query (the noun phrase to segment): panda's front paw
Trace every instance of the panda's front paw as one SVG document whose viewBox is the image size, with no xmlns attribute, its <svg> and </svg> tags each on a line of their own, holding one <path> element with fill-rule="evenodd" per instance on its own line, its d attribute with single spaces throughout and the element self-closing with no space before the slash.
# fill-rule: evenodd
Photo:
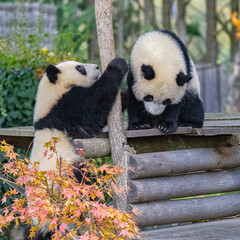
<svg viewBox="0 0 240 240">
<path fill-rule="evenodd" d="M 123 77 L 127 72 L 128 70 L 128 66 L 125 60 L 125 59 L 119 57 L 114 59 L 109 63 L 108 68 L 109 70 L 113 69 L 117 69 L 115 68 L 119 69 Z"/>
<path fill-rule="evenodd" d="M 128 129 L 131 130 L 135 130 L 146 129 L 150 129 L 151 127 L 152 126 L 148 123 L 137 123 L 129 125 Z"/>
<path fill-rule="evenodd" d="M 168 134 L 172 133 L 176 131 L 178 126 L 176 122 L 164 122 L 166 121 L 159 123 L 157 127 L 158 127 L 161 132 Z"/>
</svg>

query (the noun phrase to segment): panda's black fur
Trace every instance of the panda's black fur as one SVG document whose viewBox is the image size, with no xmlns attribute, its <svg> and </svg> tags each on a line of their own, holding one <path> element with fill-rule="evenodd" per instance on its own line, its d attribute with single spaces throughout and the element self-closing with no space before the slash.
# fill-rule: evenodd
<svg viewBox="0 0 240 240">
<path fill-rule="evenodd" d="M 140 88 L 138 92 L 139 95 L 137 99 L 134 89 L 138 81 L 146 81 L 146 89 L 151 83 L 152 79 L 156 78 L 155 75 L 155 71 L 157 71 L 161 63 L 163 68 L 168 62 L 168 53 L 166 52 L 162 59 L 165 58 L 167 63 L 154 61 L 154 53 L 145 51 L 142 55 L 139 53 L 133 56 L 133 51 L 131 55 L 128 76 L 127 75 L 128 91 L 128 103 L 127 107 L 128 111 L 128 129 L 132 130 L 137 129 L 158 128 L 165 133 L 171 133 L 175 131 L 178 126 L 190 126 L 198 128 L 202 127 L 204 118 L 204 114 L 203 105 L 200 97 L 198 84 L 199 82 L 194 65 L 188 54 L 187 50 L 184 44 L 173 32 L 163 30 L 165 31 L 158 31 L 146 33 L 138 38 L 143 41 L 146 36 L 149 40 L 137 46 L 138 53 L 149 46 L 144 45 L 147 44 L 151 44 L 151 36 L 159 35 L 160 40 L 162 36 L 166 36 L 167 41 L 171 42 L 179 50 L 177 54 L 182 56 L 182 65 L 185 65 L 185 69 L 176 73 L 174 81 L 176 81 L 176 90 L 172 90 L 177 92 L 179 88 L 184 87 L 186 91 L 182 90 L 184 93 L 179 99 L 178 103 L 171 103 L 171 101 L 168 97 L 168 91 L 164 90 L 165 99 L 162 99 L 162 104 L 165 105 L 165 109 L 159 114 L 152 114 L 146 110 L 144 103 L 153 101 L 153 95 L 158 95 L 158 89 L 162 87 L 156 87 L 152 90 L 146 91 L 146 95 L 140 96 L 141 91 L 145 91 L 145 86 Z M 191 90 L 189 86 L 191 81 L 194 81 L 191 86 Z M 139 40 L 137 40 L 133 47 L 133 49 Z M 169 83 L 169 92 L 171 91 L 171 87 Z M 151 64 L 147 63 L 150 58 Z M 166 80 L 162 80 L 167 85 Z M 154 44 L 156 44 L 156 39 L 155 37 Z M 134 65 L 137 60 L 138 64 Z M 157 44 L 161 45 L 161 41 Z"/>
<path fill-rule="evenodd" d="M 31 158 L 31 162 L 40 161 L 40 170 L 54 170 L 54 163 L 55 159 L 48 160 L 43 157 L 44 149 L 43 144 L 50 140 L 49 137 L 60 137 L 59 145 L 63 141 L 58 150 L 62 150 L 63 158 L 73 165 L 78 168 L 82 167 L 81 162 L 82 158 L 76 152 L 72 143 L 73 138 L 90 138 L 101 131 L 106 124 L 108 115 L 115 101 L 122 80 L 128 69 L 127 63 L 121 58 L 116 58 L 109 63 L 107 68 L 102 75 L 98 78 L 100 73 L 97 65 L 89 64 L 83 64 L 72 61 L 55 65 L 49 65 L 46 70 L 46 73 L 39 85 L 35 108 L 34 119 L 35 135 Z M 36 234 L 35 240 L 43 240 L 51 239 L 52 234 L 45 227 Z M 51 98 L 51 94 L 58 94 L 58 92 L 53 92 L 54 88 L 64 90 L 61 88 L 65 88 L 62 95 L 55 98 Z M 81 178 L 80 170 L 73 171 L 77 179 Z M 64 85 L 63 75 L 69 77 L 68 81 Z M 28 239 L 29 229 L 25 229 L 25 239 Z M 68 74 L 64 75 L 64 67 L 68 64 L 67 70 Z M 44 111 L 44 106 L 48 107 L 48 111 Z M 41 101 L 45 101 L 46 105 L 42 103 L 39 105 Z M 59 85 L 60 77 L 63 82 Z M 92 71 L 91 75 L 87 70 Z M 64 158 L 69 156 L 69 160 Z M 49 96 L 49 100 L 46 98 Z"/>
</svg>

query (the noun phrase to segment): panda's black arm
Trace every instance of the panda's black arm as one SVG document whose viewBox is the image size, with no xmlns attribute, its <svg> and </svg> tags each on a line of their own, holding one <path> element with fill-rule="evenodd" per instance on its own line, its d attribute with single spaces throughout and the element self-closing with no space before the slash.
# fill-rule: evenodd
<svg viewBox="0 0 240 240">
<path fill-rule="evenodd" d="M 79 126 L 85 131 L 91 135 L 95 134 L 101 131 L 103 127 L 107 124 L 107 118 L 116 98 L 118 91 L 119 87 L 124 76 L 127 71 L 127 65 L 124 59 L 120 58 L 116 58 L 109 64 L 106 70 L 98 80 L 97 80 L 95 84 L 88 88 L 78 87 L 73 88 L 65 97 L 64 101 L 59 101 L 58 105 L 62 105 L 61 108 L 66 110 L 64 114 L 63 111 L 57 113 L 60 119 L 62 119 L 64 123 L 68 122 L 70 126 L 74 127 L 72 132 L 71 127 L 68 131 L 74 136 L 75 128 Z M 74 101 L 75 98 L 78 101 Z M 60 113 L 62 113 L 60 117 Z"/>
<path fill-rule="evenodd" d="M 114 103 L 122 80 L 128 69 L 127 65 L 124 59 L 120 58 L 116 58 L 110 62 L 107 68 L 102 75 L 98 81 L 92 86 L 88 89 L 89 97 L 92 104 L 93 109 L 92 114 L 97 123 L 102 123 L 99 125 L 105 125 L 107 120 L 108 115 Z"/>
<path fill-rule="evenodd" d="M 122 80 L 124 76 L 128 70 L 128 67 L 126 61 L 122 58 L 115 58 L 109 63 L 107 68 L 103 73 L 100 78 L 91 88 L 93 89 L 100 90 L 101 88 L 101 93 L 105 93 L 109 91 L 111 91 L 111 89 L 118 89 L 121 84 Z"/>
<path fill-rule="evenodd" d="M 153 127 L 152 124 L 152 119 L 151 115 L 146 112 L 143 102 L 138 101 L 134 95 L 132 91 L 133 81 L 133 77 L 132 72 L 133 71 L 129 70 L 127 78 L 128 88 L 128 101 L 127 105 L 128 113 L 128 128 L 129 130 L 140 129 L 150 128 Z"/>
</svg>

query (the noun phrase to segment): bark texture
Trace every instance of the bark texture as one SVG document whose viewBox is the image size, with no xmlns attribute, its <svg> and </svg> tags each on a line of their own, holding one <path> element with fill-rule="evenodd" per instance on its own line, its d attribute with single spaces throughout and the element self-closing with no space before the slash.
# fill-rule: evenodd
<svg viewBox="0 0 240 240">
<path fill-rule="evenodd" d="M 216 0 L 206 0 L 207 11 L 206 20 L 207 28 L 206 39 L 206 43 L 207 49 L 205 61 L 207 62 L 216 63 L 217 59 L 217 55 L 218 49 L 217 49 L 216 30 Z"/>
<path fill-rule="evenodd" d="M 115 203 L 118 209 L 124 211 L 126 210 L 127 196 L 126 197 L 127 189 L 127 168 L 130 152 L 124 150 L 127 143 L 126 138 L 123 133 L 123 125 L 121 120 L 122 118 L 120 93 L 119 92 L 116 101 L 109 115 L 108 121 L 109 137 L 111 148 L 112 157 L 114 165 L 119 165 L 124 167 L 124 171 L 121 176 L 118 180 L 118 184 L 124 186 L 126 192 L 115 197 Z M 103 72 L 111 60 L 116 57 L 114 42 L 113 30 L 112 21 L 112 0 L 95 0 L 95 13 L 97 30 L 98 40 L 102 70 Z"/>
<path fill-rule="evenodd" d="M 174 1 L 170 0 L 162 0 L 162 8 L 163 24 L 163 29 L 166 30 L 171 30 L 171 10 L 172 2 Z"/>
<path fill-rule="evenodd" d="M 118 55 L 119 57 L 123 57 L 123 39 L 124 35 L 123 30 L 124 14 L 124 0 L 120 0 L 122 1 L 118 1 Z"/>
<path fill-rule="evenodd" d="M 178 14 L 177 25 L 177 29 L 179 37 L 183 42 L 184 43 L 186 43 L 186 23 L 185 19 L 186 13 L 186 8 L 190 1 L 191 0 L 179 0 L 177 1 L 178 7 Z"/>
<path fill-rule="evenodd" d="M 156 20 L 155 13 L 154 4 L 153 0 L 145 0 L 144 3 L 144 13 L 145 23 L 147 26 L 148 27 L 153 27 L 155 29 L 157 28 L 156 24 Z"/>
</svg>

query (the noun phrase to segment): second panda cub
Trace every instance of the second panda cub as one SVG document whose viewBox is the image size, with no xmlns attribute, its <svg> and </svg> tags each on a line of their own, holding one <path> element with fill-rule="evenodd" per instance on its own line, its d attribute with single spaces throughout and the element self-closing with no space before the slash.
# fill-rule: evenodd
<svg viewBox="0 0 240 240">
<path fill-rule="evenodd" d="M 173 33 L 169 31 L 154 31 L 143 34 L 139 37 L 135 43 L 132 50 L 130 60 L 130 67 L 128 75 L 128 117 L 129 115 L 128 129 L 135 129 L 158 128 L 165 133 L 170 133 L 175 132 L 178 126 L 190 126 L 198 128 L 203 126 L 204 114 L 203 105 L 200 99 L 200 85 L 196 70 L 193 62 L 189 56 L 186 47 L 178 37 Z"/>
</svg>

